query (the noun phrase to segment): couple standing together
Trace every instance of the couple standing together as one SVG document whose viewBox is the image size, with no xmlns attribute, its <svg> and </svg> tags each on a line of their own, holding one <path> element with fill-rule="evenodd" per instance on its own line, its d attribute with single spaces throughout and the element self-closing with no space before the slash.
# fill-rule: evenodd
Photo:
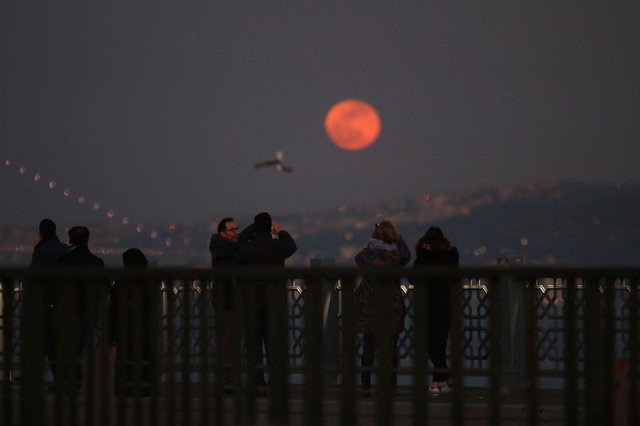
<svg viewBox="0 0 640 426">
<path fill-rule="evenodd" d="M 447 370 L 446 351 L 451 318 L 448 279 L 444 278 L 431 278 L 425 282 L 426 288 L 428 316 L 427 336 L 428 352 L 434 368 L 432 383 L 429 387 L 429 393 L 434 396 L 452 389 L 453 382 Z M 403 267 L 409 262 L 411 255 L 409 248 L 393 224 L 387 220 L 377 224 L 367 245 L 356 255 L 355 262 L 362 267 L 384 268 Z M 363 343 L 361 385 L 366 395 L 371 386 L 371 370 L 373 365 L 377 343 L 376 336 L 382 328 L 376 319 L 376 287 L 373 281 L 365 277 L 356 291 L 356 302 L 358 313 L 357 331 L 363 335 Z M 416 259 L 414 263 L 415 267 L 457 267 L 459 263 L 459 255 L 457 250 L 445 237 L 440 228 L 430 227 L 416 244 Z M 394 282 L 389 289 L 390 293 L 389 305 L 391 324 L 384 324 L 391 330 L 391 362 L 394 369 L 398 367 L 397 339 L 404 327 L 405 305 L 399 282 Z M 396 385 L 396 376 L 394 372 L 391 385 Z"/>
<path fill-rule="evenodd" d="M 211 236 L 210 244 L 211 260 L 213 269 L 229 266 L 249 265 L 269 267 L 278 266 L 283 267 L 285 260 L 296 252 L 297 247 L 293 239 L 287 231 L 283 230 L 280 224 L 272 219 L 269 213 L 263 212 L 255 216 L 253 223 L 240 233 L 238 225 L 232 217 L 221 219 L 217 228 L 218 233 Z M 214 288 L 214 308 L 221 347 L 219 352 L 222 365 L 222 385 L 225 390 L 232 390 L 234 381 L 234 343 L 235 339 L 234 308 L 236 304 L 233 277 L 219 279 Z M 256 286 L 255 303 L 256 326 L 254 330 L 254 360 L 256 367 L 256 385 L 262 387 L 266 385 L 263 364 L 264 354 L 269 362 L 270 355 L 268 337 L 269 320 L 266 288 L 268 284 L 261 282 Z"/>
</svg>

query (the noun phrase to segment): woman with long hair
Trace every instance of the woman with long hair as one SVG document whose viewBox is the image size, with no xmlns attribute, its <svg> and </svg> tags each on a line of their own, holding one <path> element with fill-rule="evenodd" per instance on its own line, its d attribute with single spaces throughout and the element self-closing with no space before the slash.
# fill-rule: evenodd
<svg viewBox="0 0 640 426">
<path fill-rule="evenodd" d="M 407 264 L 411 255 L 408 247 L 394 226 L 390 221 L 383 221 L 375 225 L 371 238 L 363 249 L 356 255 L 355 260 L 358 266 L 380 268 L 401 267 Z M 362 370 L 361 377 L 361 385 L 366 395 L 371 385 L 371 369 L 373 365 L 377 343 L 376 339 L 379 333 L 375 309 L 376 288 L 373 281 L 365 277 L 358 288 L 355 295 L 358 313 L 357 331 L 363 335 L 363 351 L 361 361 Z M 390 323 L 392 352 L 392 368 L 398 368 L 397 339 L 404 326 L 405 307 L 399 280 L 398 282 L 386 283 L 391 285 L 390 309 L 391 313 Z M 391 384 L 395 385 L 397 375 L 393 374 Z"/>
</svg>

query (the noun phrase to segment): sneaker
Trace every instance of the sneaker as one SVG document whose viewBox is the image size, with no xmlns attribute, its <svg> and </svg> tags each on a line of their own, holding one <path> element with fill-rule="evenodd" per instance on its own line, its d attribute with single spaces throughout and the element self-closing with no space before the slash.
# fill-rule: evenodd
<svg viewBox="0 0 640 426">
<path fill-rule="evenodd" d="M 440 396 L 441 392 L 439 388 L 439 387 L 435 386 L 437 387 L 430 386 L 428 391 L 430 395 L 435 397 L 436 396 Z"/>
</svg>

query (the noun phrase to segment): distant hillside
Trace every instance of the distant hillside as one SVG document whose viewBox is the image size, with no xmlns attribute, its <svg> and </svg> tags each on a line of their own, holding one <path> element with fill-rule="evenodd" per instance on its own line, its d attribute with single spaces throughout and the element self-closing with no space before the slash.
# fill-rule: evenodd
<svg viewBox="0 0 640 426">
<path fill-rule="evenodd" d="M 440 226 L 452 242 L 459 247 L 462 265 L 492 265 L 502 256 L 520 256 L 528 264 L 575 266 L 640 266 L 640 185 L 604 185 L 571 183 L 553 184 L 536 183 L 525 186 L 436 194 L 417 194 L 410 198 L 382 201 L 376 204 L 329 211 L 320 211 L 315 214 L 276 216 L 296 239 L 299 249 L 290 264 L 304 266 L 314 257 L 331 258 L 339 265 L 352 265 L 355 254 L 369 238 L 375 222 L 388 218 L 395 223 L 411 248 L 430 225 Z M 167 231 L 171 238 L 154 240 L 117 225 L 91 225 L 94 248 L 112 267 L 121 265 L 120 254 L 124 249 L 135 246 L 143 249 L 155 263 L 164 266 L 209 266 L 208 240 L 216 225 L 203 220 L 177 224 Z M 21 266 L 29 263 L 36 226 L 25 229 L 0 229 L 0 264 L 6 266 Z"/>
<path fill-rule="evenodd" d="M 313 247 L 328 254 L 339 262 L 351 262 L 355 252 L 371 233 L 373 223 L 384 218 L 393 220 L 412 247 L 430 224 L 440 226 L 453 243 L 460 249 L 462 263 L 468 265 L 483 265 L 495 263 L 497 258 L 506 255 L 521 257 L 529 264 L 584 266 L 640 266 L 640 219 L 637 213 L 640 206 L 640 185 L 600 185 L 568 183 L 564 184 L 532 184 L 525 187 L 510 187 L 435 195 L 421 194 L 409 199 L 391 201 L 348 211 L 321 214 L 302 222 L 304 226 L 298 226 L 293 219 L 292 228 L 314 230 L 299 235 L 299 246 Z"/>
</svg>

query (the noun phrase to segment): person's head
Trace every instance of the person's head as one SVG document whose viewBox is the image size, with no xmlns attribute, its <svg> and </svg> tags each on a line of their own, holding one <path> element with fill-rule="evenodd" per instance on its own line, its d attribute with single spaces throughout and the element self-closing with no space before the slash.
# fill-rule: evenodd
<svg viewBox="0 0 640 426">
<path fill-rule="evenodd" d="M 272 227 L 272 219 L 268 212 L 262 212 L 254 217 L 254 231 L 257 233 L 271 233 Z"/>
<path fill-rule="evenodd" d="M 375 224 L 374 230 L 371 237 L 385 242 L 389 244 L 397 242 L 401 238 L 398 232 L 394 226 L 390 221 L 385 220 Z"/>
<path fill-rule="evenodd" d="M 449 240 L 444 236 L 443 231 L 438 227 L 432 226 L 427 229 L 425 233 L 420 239 L 417 245 L 417 248 L 430 248 L 438 250 L 448 250 L 451 246 Z"/>
<path fill-rule="evenodd" d="M 39 231 L 41 238 L 50 238 L 56 236 L 56 224 L 50 219 L 46 218 L 42 219 L 39 225 Z"/>
<path fill-rule="evenodd" d="M 445 238 L 443 233 L 441 229 L 438 227 L 432 226 L 427 229 L 427 230 L 424 235 L 424 239 L 431 241 L 439 241 Z"/>
<path fill-rule="evenodd" d="M 69 244 L 75 246 L 86 247 L 88 245 L 90 233 L 88 228 L 83 226 L 75 226 L 68 230 Z"/>
<path fill-rule="evenodd" d="M 148 266 L 148 262 L 146 257 L 141 250 L 135 248 L 131 248 L 124 251 L 122 255 L 123 263 L 125 267 L 138 268 L 144 268 Z"/>
<path fill-rule="evenodd" d="M 237 224 L 232 217 L 226 217 L 221 220 L 218 224 L 217 230 L 220 237 L 232 242 L 237 242 L 239 238 L 239 229 Z"/>
</svg>

